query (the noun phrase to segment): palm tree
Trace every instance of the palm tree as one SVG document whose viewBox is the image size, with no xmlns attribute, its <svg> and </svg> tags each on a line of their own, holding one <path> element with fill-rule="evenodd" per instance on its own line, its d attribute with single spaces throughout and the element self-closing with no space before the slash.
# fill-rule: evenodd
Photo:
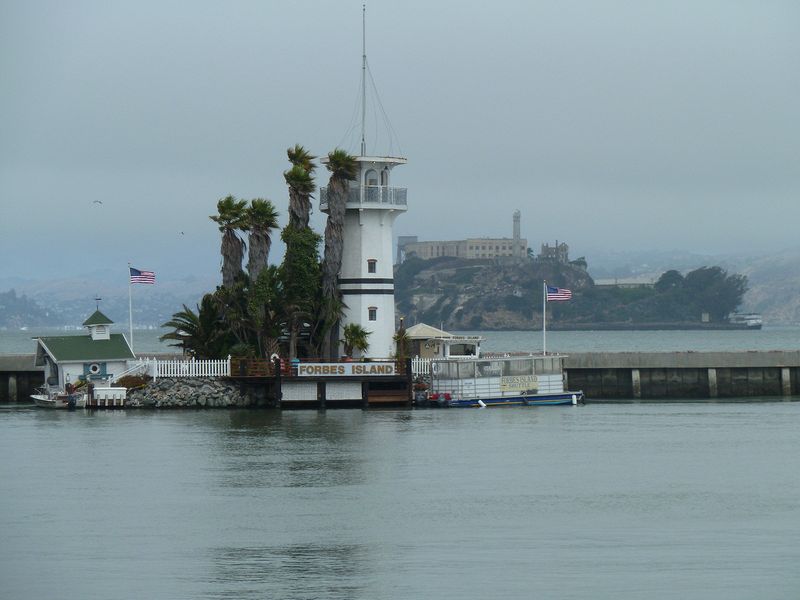
<svg viewBox="0 0 800 600">
<path fill-rule="evenodd" d="M 303 229 L 308 227 L 311 210 L 311 194 L 315 188 L 315 184 L 313 176 L 300 165 L 294 165 L 288 170 L 284 172 L 284 177 L 289 189 L 289 226 L 298 229 Z"/>
<path fill-rule="evenodd" d="M 256 343 L 253 335 L 255 328 L 248 304 L 248 279 L 245 275 L 236 279 L 233 285 L 229 287 L 218 287 L 212 296 L 218 312 L 227 332 L 235 340 L 237 345 L 243 346 L 248 345 L 255 347 Z"/>
<path fill-rule="evenodd" d="M 406 367 L 406 363 L 411 353 L 411 341 L 408 336 L 407 331 L 404 326 L 404 319 L 400 318 L 400 325 L 393 337 L 396 349 L 395 356 L 398 372 L 403 373 Z"/>
<path fill-rule="evenodd" d="M 287 310 L 284 299 L 284 290 L 282 285 L 280 272 L 277 266 L 272 265 L 264 269 L 259 277 L 255 282 L 251 282 L 247 294 L 247 320 L 252 324 L 258 356 L 267 357 L 279 351 L 279 340 L 283 332 L 286 319 Z"/>
<path fill-rule="evenodd" d="M 221 358 L 228 353 L 228 349 L 234 341 L 227 331 L 217 307 L 217 303 L 211 294 L 206 294 L 195 312 L 184 304 L 182 310 L 173 314 L 172 319 L 161 326 L 174 329 L 160 337 L 160 341 L 176 341 L 171 346 L 180 347 L 185 354 L 199 358 Z"/>
<path fill-rule="evenodd" d="M 193 346 L 198 337 L 200 329 L 200 323 L 198 315 L 184 303 L 183 309 L 173 314 L 172 319 L 161 325 L 161 327 L 170 327 L 174 330 L 159 337 L 159 341 L 173 341 L 177 343 L 168 344 L 173 347 L 179 347 L 184 354 L 193 354 Z"/>
<path fill-rule="evenodd" d="M 355 349 L 362 353 L 368 349 L 369 344 L 367 339 L 371 333 L 358 324 L 354 323 L 350 323 L 343 328 L 343 339 L 339 340 L 344 344 L 344 354 L 351 358 Z"/>
<path fill-rule="evenodd" d="M 311 318 L 310 322 L 309 341 L 311 356 L 331 357 L 331 350 L 334 340 L 338 339 L 332 334 L 344 310 L 344 304 L 340 296 L 328 297 L 318 294 L 312 300 L 310 311 Z"/>
<path fill-rule="evenodd" d="M 358 164 L 355 158 L 342 149 L 337 149 L 328 154 L 327 169 L 331 172 L 327 192 L 328 215 L 324 238 L 325 245 L 322 272 L 323 294 L 329 297 L 337 297 L 337 280 L 341 268 L 343 245 L 343 229 L 347 198 L 349 191 L 349 182 L 357 178 L 358 170 Z"/>
<path fill-rule="evenodd" d="M 230 195 L 218 201 L 217 206 L 218 214 L 209 217 L 217 223 L 222 234 L 222 241 L 221 246 L 223 287 L 232 287 L 237 276 L 240 272 L 246 243 L 238 236 L 237 231 L 246 229 L 247 225 L 246 214 L 247 201 L 239 200 Z"/>
<path fill-rule="evenodd" d="M 311 154 L 302 146 L 298 144 L 287 150 L 287 156 L 293 167 L 284 172 L 284 177 L 289 189 L 289 225 L 295 229 L 308 228 L 311 209 L 311 194 L 314 190 L 315 186 L 313 175 L 316 167 L 313 161 L 317 158 Z"/>
<path fill-rule="evenodd" d="M 317 166 L 312 162 L 318 157 L 311 155 L 301 144 L 294 144 L 296 145 L 292 148 L 287 149 L 287 155 L 288 159 L 292 165 L 298 165 L 302 167 L 307 171 L 312 174 Z"/>
<path fill-rule="evenodd" d="M 271 230 L 276 229 L 278 225 L 278 213 L 273 204 L 269 200 L 261 199 L 253 199 L 246 211 L 247 228 L 249 232 L 249 246 L 247 270 L 252 284 L 256 282 L 261 271 L 267 266 L 271 243 Z"/>
<path fill-rule="evenodd" d="M 326 358 L 332 358 L 332 351 L 338 337 L 338 315 L 333 314 L 334 307 L 341 307 L 337 283 L 341 267 L 343 250 L 343 228 L 350 182 L 358 177 L 358 163 L 355 158 L 342 149 L 336 149 L 328 154 L 327 168 L 331 173 L 327 190 L 328 215 L 324 237 L 324 255 L 322 265 L 322 294 L 329 306 L 326 311 L 329 322 L 330 337 L 325 339 L 324 350 Z"/>
</svg>

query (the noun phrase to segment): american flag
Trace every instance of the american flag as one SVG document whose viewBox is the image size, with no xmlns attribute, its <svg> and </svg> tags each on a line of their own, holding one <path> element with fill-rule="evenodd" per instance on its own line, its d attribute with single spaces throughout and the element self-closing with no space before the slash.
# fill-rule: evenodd
<svg viewBox="0 0 800 600">
<path fill-rule="evenodd" d="M 548 284 L 546 291 L 546 301 L 566 301 L 572 299 L 572 294 L 571 290 L 567 289 L 550 286 Z"/>
<path fill-rule="evenodd" d="M 144 284 L 155 284 L 155 273 L 151 271 L 144 271 L 140 270 L 130 267 L 130 283 L 133 284 L 137 283 Z"/>
</svg>

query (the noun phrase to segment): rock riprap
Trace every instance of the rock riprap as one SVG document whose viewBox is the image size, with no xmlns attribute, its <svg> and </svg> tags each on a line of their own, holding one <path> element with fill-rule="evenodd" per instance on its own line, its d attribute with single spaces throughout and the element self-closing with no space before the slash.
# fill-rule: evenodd
<svg viewBox="0 0 800 600">
<path fill-rule="evenodd" d="M 195 407 L 224 408 L 253 406 L 265 404 L 264 400 L 242 392 L 239 385 L 231 381 L 218 378 L 161 378 L 148 383 L 145 387 L 128 391 L 125 407 L 149 407 L 160 408 Z"/>
</svg>

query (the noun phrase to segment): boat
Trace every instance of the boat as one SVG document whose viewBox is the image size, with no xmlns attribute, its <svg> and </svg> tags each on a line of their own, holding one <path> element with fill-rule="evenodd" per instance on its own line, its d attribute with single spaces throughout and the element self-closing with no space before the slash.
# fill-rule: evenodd
<svg viewBox="0 0 800 600">
<path fill-rule="evenodd" d="M 30 396 L 38 407 L 55 409 L 59 408 L 66 409 L 83 408 L 86 406 L 87 394 L 83 392 L 77 392 L 73 390 L 69 392 L 56 389 L 45 388 L 40 390 L 38 394 L 34 394 Z"/>
<path fill-rule="evenodd" d="M 763 325 L 763 320 L 761 314 L 755 313 L 738 313 L 730 315 L 729 321 L 731 324 L 743 326 L 748 329 L 761 329 Z"/>
<path fill-rule="evenodd" d="M 416 378 L 414 386 L 415 403 L 419 406 L 465 407 L 571 405 L 583 403 L 584 395 L 582 391 L 565 390 L 563 366 L 566 356 L 560 354 L 540 353 L 481 353 L 480 344 L 484 338 L 473 335 L 455 335 L 425 324 L 417 324 L 405 331 L 412 353 L 416 355 L 412 360 L 412 373 Z"/>
<path fill-rule="evenodd" d="M 564 390 L 563 363 L 565 356 L 557 354 L 500 355 L 487 355 L 471 358 L 437 359 L 431 361 L 427 395 L 425 399 L 430 406 L 455 407 L 534 406 L 561 405 L 576 405 L 584 401 L 583 391 Z"/>
</svg>

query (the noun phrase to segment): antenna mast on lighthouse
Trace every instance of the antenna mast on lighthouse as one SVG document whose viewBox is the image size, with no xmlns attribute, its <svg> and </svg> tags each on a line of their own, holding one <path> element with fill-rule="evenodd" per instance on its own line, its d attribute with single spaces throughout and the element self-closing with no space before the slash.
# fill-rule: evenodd
<svg viewBox="0 0 800 600">
<path fill-rule="evenodd" d="M 365 2 L 362 6 L 362 82 L 361 125 L 361 157 L 366 156 L 365 135 L 366 97 L 366 53 L 365 20 Z"/>
<path fill-rule="evenodd" d="M 342 330 L 353 323 L 370 333 L 369 348 L 359 352 L 358 358 L 389 357 L 396 353 L 393 254 L 393 225 L 396 218 L 407 211 L 407 189 L 392 186 L 392 171 L 397 166 L 406 164 L 408 159 L 397 156 L 367 155 L 366 128 L 367 77 L 375 95 L 376 107 L 382 112 L 389 136 L 389 145 L 391 153 L 392 128 L 384 111 L 367 62 L 366 49 L 366 3 L 362 0 L 362 55 L 360 155 L 354 157 L 358 168 L 343 198 L 336 199 L 344 205 L 344 218 L 342 228 L 342 259 L 337 286 L 343 300 L 343 309 L 339 326 Z M 357 105 L 346 135 L 351 149 L 357 144 Z M 320 210 L 330 216 L 330 190 L 324 187 L 320 191 Z M 371 153 L 381 144 L 376 133 Z M 322 158 L 323 164 L 329 164 L 329 158 Z"/>
</svg>

